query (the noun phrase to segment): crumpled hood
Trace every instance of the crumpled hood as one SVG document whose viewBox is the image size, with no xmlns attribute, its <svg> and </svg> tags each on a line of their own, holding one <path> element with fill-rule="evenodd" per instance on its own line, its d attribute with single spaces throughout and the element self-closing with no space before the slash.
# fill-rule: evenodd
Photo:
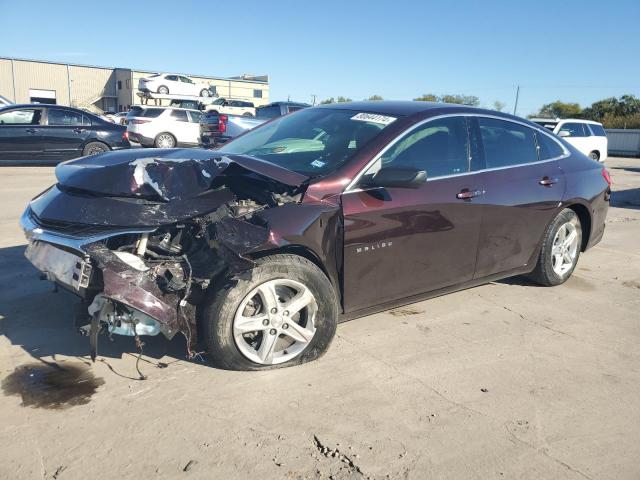
<svg viewBox="0 0 640 480">
<path fill-rule="evenodd" d="M 234 165 L 255 173 L 288 186 L 301 186 L 309 177 L 251 157 L 236 155 L 222 156 L 214 151 L 199 149 L 133 149 L 86 157 L 65 162 L 57 166 L 55 174 L 62 189 L 72 189 L 103 196 L 144 198 L 154 200 L 167 201 L 198 196 L 210 189 L 214 179 Z"/>
<path fill-rule="evenodd" d="M 220 176 L 223 184 L 227 177 L 241 177 L 248 187 L 253 181 L 265 189 L 300 186 L 306 182 L 308 177 L 252 157 L 234 155 L 222 156 L 214 151 L 199 149 L 135 149 L 86 157 L 62 163 L 56 168 L 57 184 L 30 202 L 30 208 L 38 223 L 56 227 L 79 224 L 106 227 L 154 227 L 182 221 L 209 213 L 235 198 L 230 189 L 220 187 L 220 183 L 213 182 Z"/>
</svg>

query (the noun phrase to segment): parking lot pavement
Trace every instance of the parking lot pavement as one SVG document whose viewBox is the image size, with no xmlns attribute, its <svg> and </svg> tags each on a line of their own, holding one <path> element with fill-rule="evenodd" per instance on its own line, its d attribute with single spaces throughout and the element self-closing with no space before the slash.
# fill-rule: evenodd
<svg viewBox="0 0 640 480">
<path fill-rule="evenodd" d="M 24 240 L 16 222 L 27 200 L 54 181 L 53 168 L 0 168 L 0 366 L 4 393 L 0 394 L 0 478 L 248 478 L 257 474 L 262 478 L 463 478 L 638 479 L 640 472 L 640 159 L 611 159 L 607 161 L 615 186 L 604 241 L 582 256 L 572 279 L 556 288 L 541 288 L 517 277 L 341 324 L 331 350 L 319 361 L 299 367 L 256 373 L 216 370 L 205 363 L 184 361 L 184 341 L 148 338 L 140 368 L 148 379 L 138 380 L 135 343 L 129 338 L 101 339 L 99 362 L 88 367 L 88 341 L 74 333 L 72 325 L 73 296 L 54 292 L 50 283 L 38 281 L 36 272 L 23 257 Z M 45 362 L 88 370 L 80 374 L 85 391 L 77 405 L 57 408 L 55 395 L 69 393 L 69 389 L 15 393 L 15 378 L 35 386 L 39 370 L 23 366 Z"/>
</svg>

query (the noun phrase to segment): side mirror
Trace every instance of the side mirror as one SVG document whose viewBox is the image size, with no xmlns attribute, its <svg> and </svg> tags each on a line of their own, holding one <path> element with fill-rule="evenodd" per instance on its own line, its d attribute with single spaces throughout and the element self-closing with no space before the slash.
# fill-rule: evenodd
<svg viewBox="0 0 640 480">
<path fill-rule="evenodd" d="M 569 131 L 565 130 L 560 130 L 558 134 L 561 137 L 569 137 L 571 136 Z"/>
<path fill-rule="evenodd" d="M 426 181 L 427 176 L 427 172 L 423 170 L 419 170 L 408 167 L 390 167 L 386 168 L 382 168 L 372 176 L 370 180 L 367 184 L 371 186 L 398 188 L 417 188 Z"/>
</svg>

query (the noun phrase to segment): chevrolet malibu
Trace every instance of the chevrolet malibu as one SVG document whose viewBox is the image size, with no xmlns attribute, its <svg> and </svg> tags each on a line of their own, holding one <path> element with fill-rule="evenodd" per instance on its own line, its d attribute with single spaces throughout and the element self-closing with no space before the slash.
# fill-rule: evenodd
<svg viewBox="0 0 640 480">
<path fill-rule="evenodd" d="M 81 328 L 89 334 L 94 358 L 100 334 L 185 336 L 189 356 L 203 343 L 215 364 L 228 369 L 253 370 L 293 365 L 318 358 L 329 348 L 338 322 L 514 275 L 526 275 L 541 285 L 554 286 L 567 281 L 581 253 L 602 240 L 610 194 L 610 179 L 606 169 L 539 125 L 506 114 L 462 106 L 416 102 L 361 102 L 309 108 L 271 121 L 241 136 L 217 151 L 174 149 L 112 152 L 65 162 L 56 168 L 57 183 L 31 201 L 20 221 L 29 241 L 25 256 L 51 280 L 79 295 L 85 307 Z"/>
</svg>

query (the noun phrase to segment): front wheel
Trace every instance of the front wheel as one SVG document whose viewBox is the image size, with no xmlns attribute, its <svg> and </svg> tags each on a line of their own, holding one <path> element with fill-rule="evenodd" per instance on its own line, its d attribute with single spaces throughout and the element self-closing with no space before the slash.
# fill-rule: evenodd
<svg viewBox="0 0 640 480">
<path fill-rule="evenodd" d="M 599 152 L 595 151 L 591 151 L 589 155 L 590 158 L 596 161 L 598 161 L 600 160 L 600 156 Z"/>
<path fill-rule="evenodd" d="M 225 286 L 212 293 L 205 303 L 200 317 L 208 351 L 216 365 L 222 368 L 234 370 L 257 370 L 295 365 L 319 358 L 328 348 L 336 331 L 338 308 L 336 294 L 327 277 L 316 265 L 302 257 L 291 255 L 274 255 L 257 260 L 256 265 L 251 271 L 229 279 Z"/>
<path fill-rule="evenodd" d="M 168 87 L 164 86 L 160 86 L 157 91 L 157 93 L 165 95 L 169 93 L 169 91 Z"/>
<path fill-rule="evenodd" d="M 210 97 L 210 93 L 209 90 L 205 89 L 202 89 L 200 92 L 200 97 Z"/>
<path fill-rule="evenodd" d="M 246 112 L 242 115 L 245 117 L 253 117 L 253 114 L 249 112 Z"/>
<path fill-rule="evenodd" d="M 563 209 L 547 229 L 543 238 L 540 254 L 535 270 L 528 276 L 534 281 L 545 286 L 555 286 L 563 283 L 570 277 L 576 266 L 580 255 L 582 240 L 582 233 L 580 220 L 574 211 L 570 209 Z"/>
</svg>

